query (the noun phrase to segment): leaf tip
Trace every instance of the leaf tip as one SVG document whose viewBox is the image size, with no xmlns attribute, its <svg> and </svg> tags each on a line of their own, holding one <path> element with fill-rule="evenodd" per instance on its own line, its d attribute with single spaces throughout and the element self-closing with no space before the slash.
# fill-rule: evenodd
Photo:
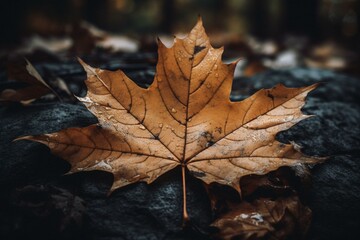
<svg viewBox="0 0 360 240">
<path fill-rule="evenodd" d="M 244 61 L 244 59 L 240 58 L 238 59 L 237 59 L 227 64 L 227 66 L 234 69 L 234 71 L 236 67 L 240 61 Z"/>
<path fill-rule="evenodd" d="M 317 163 L 322 163 L 330 158 L 331 157 L 327 156 L 325 157 L 313 157 L 319 162 Z"/>
<path fill-rule="evenodd" d="M 159 36 L 156 37 L 157 45 L 160 46 L 164 45 Z"/>
<path fill-rule="evenodd" d="M 316 83 L 315 83 L 309 86 L 309 92 L 314 90 L 325 83 L 321 82 L 318 82 Z"/>
<path fill-rule="evenodd" d="M 27 65 L 32 65 L 29 60 L 25 57 L 24 58 L 24 59 Z"/>
<path fill-rule="evenodd" d="M 197 24 L 199 24 L 203 25 L 203 21 L 201 15 L 202 14 L 198 14 L 197 20 Z"/>
<path fill-rule="evenodd" d="M 114 184 L 114 181 L 111 187 L 108 191 L 106 195 L 107 195 L 107 197 L 111 196 L 115 190 L 119 188 L 119 187 Z"/>
<path fill-rule="evenodd" d="M 239 58 L 230 63 L 231 64 L 236 65 L 241 61 L 246 61 L 242 58 Z"/>
<path fill-rule="evenodd" d="M 198 18 L 196 23 L 192 30 L 191 29 L 190 35 L 191 33 L 191 32 L 196 31 L 201 33 L 201 32 L 205 33 L 205 31 L 202 18 L 199 14 L 198 17 Z"/>
<path fill-rule="evenodd" d="M 78 62 L 85 68 L 85 66 L 89 66 L 79 57 L 77 57 Z"/>
<path fill-rule="evenodd" d="M 82 60 L 81 58 L 77 57 L 77 59 L 82 66 L 83 68 L 86 72 L 88 76 L 90 76 L 95 75 L 95 71 L 94 68 L 89 65 Z"/>
<path fill-rule="evenodd" d="M 85 98 L 77 96 L 78 95 L 73 94 L 74 98 L 76 98 L 78 101 L 83 102 L 85 101 Z"/>
<path fill-rule="evenodd" d="M 62 175 L 67 176 L 72 174 L 76 172 L 75 171 L 74 172 L 71 168 L 70 170 Z"/>
<path fill-rule="evenodd" d="M 237 182 L 232 182 L 231 185 L 232 188 L 236 190 L 236 191 L 239 195 L 240 199 L 242 199 L 242 194 L 240 184 L 240 180 L 235 181 Z"/>
<path fill-rule="evenodd" d="M 33 140 L 33 136 L 28 136 L 30 135 L 26 136 L 18 137 L 12 140 L 12 142 L 16 142 L 22 140 Z"/>
</svg>

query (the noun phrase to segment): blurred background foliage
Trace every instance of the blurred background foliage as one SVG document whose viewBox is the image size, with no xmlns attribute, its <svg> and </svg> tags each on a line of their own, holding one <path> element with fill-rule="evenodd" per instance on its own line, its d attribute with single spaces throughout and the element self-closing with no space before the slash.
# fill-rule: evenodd
<svg viewBox="0 0 360 240">
<path fill-rule="evenodd" d="M 360 26 L 360 0 L 196 0 L 84 0 L 2 0 L 0 9 L 1 27 L 2 32 L 0 40 L 0 69 L 16 58 L 26 57 L 33 61 L 41 55 L 36 50 L 46 50 L 48 58 L 41 58 L 49 63 L 49 54 L 63 61 L 71 60 L 76 56 L 91 58 L 96 62 L 103 63 L 123 59 L 121 52 L 143 53 L 148 52 L 156 54 L 156 39 L 157 35 L 166 44 L 171 44 L 173 35 L 187 33 L 194 25 L 198 15 L 202 16 L 206 30 L 214 47 L 225 46 L 224 61 L 231 61 L 239 57 L 244 60 L 240 63 L 238 75 L 249 76 L 268 69 L 281 69 L 295 67 L 313 67 L 333 70 L 360 76 Z M 155 54 L 151 59 L 151 65 L 156 62 Z"/>
<path fill-rule="evenodd" d="M 66 25 L 85 20 L 104 30 L 135 36 L 146 34 L 171 34 L 177 32 L 187 32 L 194 24 L 199 14 L 203 17 L 207 31 L 211 33 L 223 32 L 240 35 L 251 35 L 261 39 L 280 38 L 287 34 L 300 34 L 306 36 L 315 42 L 329 39 L 339 41 L 351 47 L 359 48 L 359 27 L 360 5 L 358 0 L 217 0 L 79 0 L 1 0 L 0 15 L 3 33 L 0 41 L 4 44 L 14 43 L 20 40 L 25 34 L 36 33 L 43 35 L 61 34 L 66 31 Z"/>
</svg>

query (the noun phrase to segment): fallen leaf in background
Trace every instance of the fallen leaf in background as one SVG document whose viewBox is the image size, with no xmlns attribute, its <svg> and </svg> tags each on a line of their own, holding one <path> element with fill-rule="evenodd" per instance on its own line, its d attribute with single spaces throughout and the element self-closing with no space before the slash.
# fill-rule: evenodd
<svg viewBox="0 0 360 240">
<path fill-rule="evenodd" d="M 136 52 L 139 47 L 139 43 L 134 39 L 117 34 L 115 34 L 104 31 L 85 21 L 80 22 L 72 25 L 65 25 L 61 28 L 65 29 L 58 35 L 44 37 L 40 35 L 33 35 L 25 38 L 21 46 L 13 50 L 5 51 L 0 53 L 7 55 L 11 55 L 15 53 L 19 55 L 24 55 L 33 53 L 39 50 L 46 52 L 53 55 L 56 53 L 65 53 L 88 54 L 92 52 L 97 48 L 102 48 L 112 52 Z"/>
<path fill-rule="evenodd" d="M 255 60 L 255 59 L 251 61 L 250 61 L 246 66 L 243 71 L 243 76 L 248 77 L 254 76 L 254 75 L 267 70 L 267 67 L 264 66 L 260 60 Z"/>
<path fill-rule="evenodd" d="M 250 48 L 253 53 L 254 54 L 258 55 L 271 56 L 275 56 L 280 50 L 278 45 L 279 44 L 274 41 L 268 41 L 262 42 L 253 37 L 248 37 L 246 40 L 246 41 Z"/>
<path fill-rule="evenodd" d="M 299 175 L 297 170 L 293 170 L 294 167 L 283 167 L 263 175 L 249 175 L 242 177 L 240 181 L 241 190 L 241 198 L 233 192 L 230 188 L 223 185 L 217 184 L 204 185 L 210 199 L 212 209 L 215 216 L 223 215 L 228 212 L 237 207 L 240 201 L 253 201 L 254 199 L 265 198 L 269 198 L 286 197 L 297 192 L 301 193 L 309 186 L 308 182 L 302 179 L 307 179 L 308 173 Z"/>
<path fill-rule="evenodd" d="M 306 96 L 316 85 L 300 88 L 287 88 L 280 84 L 271 89 L 262 89 L 241 102 L 231 102 L 229 98 L 236 61 L 230 64 L 221 63 L 222 48 L 214 49 L 211 45 L 200 20 L 185 39 L 175 38 L 173 47 L 168 48 L 159 41 L 159 57 L 155 79 L 151 86 L 146 89 L 139 87 L 121 71 L 110 71 L 93 68 L 81 61 L 88 77 L 86 83 L 88 91 L 86 96 L 78 99 L 98 118 L 99 123 L 83 128 L 69 128 L 55 133 L 17 138 L 36 141 L 47 145 L 53 153 L 71 162 L 71 173 L 83 171 L 101 170 L 110 172 L 115 176 L 111 191 L 129 184 L 141 181 L 151 183 L 163 174 L 178 166 L 182 167 L 183 197 L 183 218 L 185 223 L 189 219 L 186 207 L 186 171 L 208 184 L 215 182 L 232 187 L 240 193 L 239 181 L 241 177 L 252 174 L 265 174 L 282 166 L 290 166 L 306 163 L 319 163 L 323 158 L 308 157 L 296 150 L 292 144 L 286 144 L 276 141 L 275 136 L 278 132 L 283 131 L 309 116 L 302 114 L 301 110 Z"/>
<path fill-rule="evenodd" d="M 48 93 L 52 92 L 60 99 L 57 93 L 47 84 L 34 67 L 27 59 L 25 68 L 17 66 L 9 66 L 8 71 L 8 78 L 22 82 L 28 85 L 26 87 L 18 89 L 7 89 L 3 90 L 0 94 L 0 101 L 23 102 L 25 105 L 44 95 Z"/>
<path fill-rule="evenodd" d="M 244 201 L 239 204 L 226 214 L 217 219 L 211 226 L 215 227 L 219 230 L 214 236 L 218 239 L 240 239 L 244 240 L 267 239 L 279 240 L 288 239 L 303 239 L 310 225 L 311 219 L 311 210 L 307 207 L 303 206 L 296 195 L 291 197 L 283 198 L 279 198 L 275 200 L 263 198 L 257 199 L 251 203 Z"/>
<path fill-rule="evenodd" d="M 269 173 L 265 175 L 254 175 L 246 176 L 241 179 L 241 185 L 243 197 L 250 197 L 258 191 L 264 194 L 269 194 L 270 191 L 273 196 L 278 196 L 289 191 L 295 191 L 294 187 L 295 183 L 294 178 L 290 169 L 286 168 L 280 168 L 275 171 Z"/>
<path fill-rule="evenodd" d="M 135 40 L 119 35 L 111 34 L 103 39 L 103 40 L 97 42 L 97 46 L 102 48 L 107 49 L 112 52 L 136 52 L 138 49 L 138 44 Z"/>
<path fill-rule="evenodd" d="M 53 37 L 47 38 L 36 35 L 27 38 L 19 48 L 15 50 L 16 53 L 22 55 L 34 52 L 39 49 L 44 50 L 48 52 L 53 53 L 63 52 L 69 50 L 73 43 L 73 41 L 68 37 Z"/>
<path fill-rule="evenodd" d="M 326 42 L 313 47 L 310 51 L 308 55 L 304 59 L 307 66 L 315 68 L 320 68 L 333 70 L 337 71 L 341 71 L 350 68 L 353 63 L 356 62 L 356 56 L 353 52 L 346 50 L 342 47 L 332 42 Z"/>
<path fill-rule="evenodd" d="M 102 30 L 96 27 L 85 21 L 83 21 L 77 24 L 76 24 L 71 27 L 70 34 L 73 40 L 72 49 L 79 54 L 90 53 L 97 47 L 106 49 L 112 52 L 136 52 L 138 49 L 138 44 L 135 40 L 116 34 L 109 33 Z"/>
<path fill-rule="evenodd" d="M 72 230 L 75 228 L 80 228 L 84 221 L 86 208 L 84 200 L 79 197 L 74 195 L 67 190 L 52 186 L 34 185 L 30 185 L 17 189 L 11 198 L 12 204 L 17 209 L 16 214 L 18 220 L 18 224 L 37 228 L 46 226 L 46 231 L 62 232 Z M 28 218 L 32 219 L 32 222 L 28 222 Z"/>
<path fill-rule="evenodd" d="M 296 50 L 290 49 L 286 50 L 285 50 L 278 53 L 275 59 L 271 60 L 272 59 L 264 59 L 264 65 L 269 68 L 276 69 L 283 69 L 292 68 L 300 66 L 300 58 L 299 54 Z"/>
</svg>

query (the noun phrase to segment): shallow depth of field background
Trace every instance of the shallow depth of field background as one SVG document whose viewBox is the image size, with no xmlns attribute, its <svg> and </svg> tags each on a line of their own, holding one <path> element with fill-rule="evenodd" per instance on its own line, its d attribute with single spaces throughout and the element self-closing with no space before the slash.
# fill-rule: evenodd
<svg viewBox="0 0 360 240">
<path fill-rule="evenodd" d="M 281 0 L 200 0 L 196 1 L 184 0 L 89 0 L 5 0 L 0 2 L 0 21 L 2 32 L 0 40 L 0 59 L 7 59 L 13 55 L 13 50 L 22 46 L 29 47 L 32 43 L 28 39 L 42 40 L 58 38 L 71 37 L 78 49 L 73 56 L 82 56 L 81 53 L 90 54 L 91 47 L 79 50 L 83 46 L 93 44 L 83 32 L 78 31 L 73 27 L 86 22 L 108 33 L 128 38 L 138 46 L 130 51 L 145 51 L 156 52 L 156 37 L 164 38 L 171 42 L 173 34 L 187 33 L 194 25 L 198 16 L 202 16 L 206 30 L 210 37 L 214 46 L 225 46 L 225 59 L 232 59 L 239 57 L 250 61 L 251 68 L 246 75 L 251 75 L 267 68 L 276 69 L 301 66 L 312 67 L 333 70 L 359 76 L 360 28 L 360 0 L 293 0 L 289 1 Z M 124 51 L 130 50 L 126 44 L 117 42 Z"/>
<path fill-rule="evenodd" d="M 200 0 L 196 1 L 186 0 L 86 0 L 18 0 L 8 1 L 1 1 L 1 16 L 2 32 L 1 43 L 14 43 L 27 34 L 36 33 L 44 35 L 52 35 L 61 34 L 65 24 L 70 24 L 81 20 L 85 20 L 105 30 L 130 35 L 138 36 L 144 34 L 156 34 L 165 33 L 169 34 L 181 31 L 187 31 L 191 28 L 199 14 L 203 17 L 208 32 L 223 32 L 240 35 L 249 34 L 263 39 L 270 38 L 280 38 L 287 34 L 300 34 L 308 37 L 312 40 L 319 41 L 328 39 L 336 40 L 353 47 L 358 47 L 359 31 L 360 3 L 356 0 L 254 0 L 250 1 L 242 0 Z"/>
</svg>

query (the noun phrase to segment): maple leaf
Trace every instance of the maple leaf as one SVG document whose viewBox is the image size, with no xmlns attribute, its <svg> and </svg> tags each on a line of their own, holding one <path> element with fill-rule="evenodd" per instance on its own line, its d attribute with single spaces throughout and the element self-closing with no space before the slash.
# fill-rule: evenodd
<svg viewBox="0 0 360 240">
<path fill-rule="evenodd" d="M 9 66 L 9 70 L 8 74 L 10 79 L 14 79 L 25 83 L 29 85 L 25 87 L 20 89 L 7 89 L 3 90 L 0 94 L 0 101 L 5 101 L 20 102 L 26 104 L 30 103 L 40 97 L 50 92 L 52 92 L 60 99 L 58 95 L 44 80 L 39 73 L 35 68 L 29 61 L 25 59 L 26 65 L 24 68 L 22 67 Z"/>
<path fill-rule="evenodd" d="M 242 239 L 246 240 L 255 239 L 290 239 L 303 239 L 303 238 L 307 231 L 311 221 L 311 211 L 309 208 L 302 205 L 297 196 L 293 196 L 285 198 L 281 198 L 274 200 L 264 198 L 256 199 L 253 203 L 243 202 L 239 204 L 230 212 L 217 219 L 211 226 L 216 227 L 219 231 L 216 235 L 217 238 L 222 239 Z"/>
<path fill-rule="evenodd" d="M 317 163 L 320 159 L 307 157 L 299 152 L 290 144 L 281 143 L 275 140 L 275 135 L 279 132 L 287 129 L 308 116 L 302 114 L 300 110 L 309 91 L 313 90 L 317 85 L 300 88 L 287 88 L 282 85 L 278 85 L 271 89 L 261 90 L 241 102 L 233 102 L 229 100 L 234 70 L 237 63 L 224 64 L 221 59 L 223 48 L 215 49 L 211 46 L 200 19 L 185 39 L 175 38 L 173 47 L 168 48 L 159 40 L 158 53 L 159 57 L 154 81 L 148 89 L 140 88 L 121 71 L 110 71 L 93 68 L 79 60 L 87 73 L 86 85 L 88 89 L 87 96 L 78 99 L 98 118 L 99 123 L 82 128 L 69 128 L 55 133 L 18 138 L 40 142 L 47 145 L 53 153 L 67 160 L 71 165 L 71 173 L 82 171 L 101 170 L 110 172 L 115 176 L 110 192 L 126 185 L 140 181 L 151 183 L 161 175 L 178 166 L 182 167 L 183 199 L 183 221 L 189 220 L 186 208 L 186 168 L 194 176 L 209 184 L 215 182 L 228 185 L 240 192 L 239 180 L 243 176 L 251 174 L 265 174 L 282 166 L 289 166 L 304 163 Z"/>
</svg>

